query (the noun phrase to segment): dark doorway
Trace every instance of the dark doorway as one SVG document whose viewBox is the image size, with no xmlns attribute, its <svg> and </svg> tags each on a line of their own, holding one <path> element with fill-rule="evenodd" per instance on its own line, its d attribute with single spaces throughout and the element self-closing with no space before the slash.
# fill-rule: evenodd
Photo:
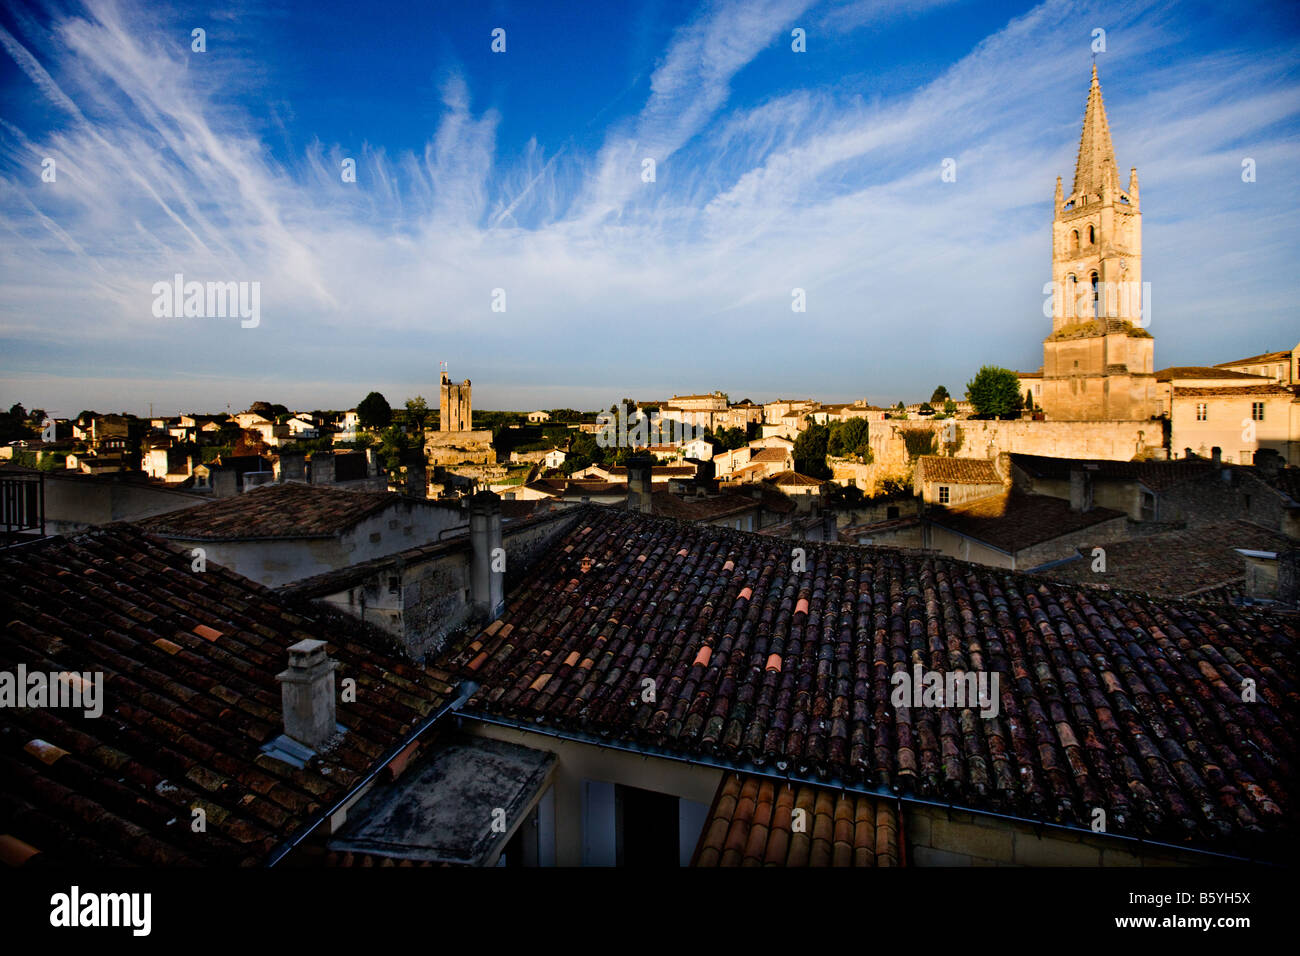
<svg viewBox="0 0 1300 956">
<path fill-rule="evenodd" d="M 679 799 L 674 796 L 627 786 L 618 785 L 617 792 L 618 865 L 632 867 L 677 867 L 679 863 Z"/>
</svg>

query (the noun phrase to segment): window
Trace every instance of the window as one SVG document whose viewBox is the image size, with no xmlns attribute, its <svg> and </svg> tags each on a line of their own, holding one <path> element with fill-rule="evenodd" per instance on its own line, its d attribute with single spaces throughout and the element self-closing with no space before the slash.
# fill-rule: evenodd
<svg viewBox="0 0 1300 956">
<path fill-rule="evenodd" d="M 1255 421 L 1264 421 L 1264 402 L 1252 402 L 1252 419 Z"/>
<path fill-rule="evenodd" d="M 1095 319 L 1099 314 L 1099 277 L 1097 272 L 1092 272 L 1090 278 L 1092 293 L 1092 315 Z"/>
<path fill-rule="evenodd" d="M 897 519 L 899 516 L 899 508 L 896 506 L 887 506 L 887 520 Z"/>
<path fill-rule="evenodd" d="M 1208 412 L 1207 403 L 1196 403 L 1196 421 L 1206 421 Z"/>
<path fill-rule="evenodd" d="M 950 490 L 948 486 L 939 486 L 938 493 L 939 491 L 939 504 L 948 504 L 950 500 Z"/>
<path fill-rule="evenodd" d="M 1154 494 L 1148 491 L 1141 491 L 1141 512 L 1142 520 L 1147 521 L 1155 520 L 1157 513 L 1157 509 L 1156 498 Z"/>
<path fill-rule="evenodd" d="M 1090 225 L 1088 228 L 1088 241 L 1089 245 L 1095 244 L 1095 231 L 1094 227 Z"/>
<path fill-rule="evenodd" d="M 1071 236 L 1070 247 L 1071 251 L 1077 251 L 1079 247 L 1080 237 L 1078 230 L 1072 230 Z"/>
</svg>

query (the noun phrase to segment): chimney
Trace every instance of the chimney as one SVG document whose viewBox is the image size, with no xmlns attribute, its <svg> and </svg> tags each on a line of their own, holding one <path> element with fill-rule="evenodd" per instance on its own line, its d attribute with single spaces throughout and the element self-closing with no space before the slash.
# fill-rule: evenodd
<svg viewBox="0 0 1300 956">
<path fill-rule="evenodd" d="M 490 621 L 499 618 L 504 611 L 503 589 L 504 567 L 504 551 L 502 547 L 502 529 L 500 499 L 494 492 L 484 490 L 474 494 L 469 500 L 472 560 L 471 575 L 471 598 L 475 614 Z"/>
<path fill-rule="evenodd" d="M 305 639 L 289 647 L 289 667 L 276 676 L 281 685 L 284 732 L 289 737 L 315 750 L 336 732 L 335 663 L 326 656 L 326 642 L 314 639 Z"/>
<path fill-rule="evenodd" d="M 1279 452 L 1274 449 L 1261 448 L 1254 453 L 1254 464 L 1261 474 L 1270 479 L 1275 479 L 1284 464 Z"/>
<path fill-rule="evenodd" d="M 1085 472 L 1083 468 L 1077 465 L 1072 465 L 1070 469 L 1070 507 L 1071 511 L 1084 512 L 1089 511 L 1092 506 L 1092 499 L 1091 476 Z"/>
<path fill-rule="evenodd" d="M 313 452 L 310 457 L 310 478 L 312 484 L 335 484 L 335 457 L 333 452 L 324 451 L 322 452 Z"/>
<path fill-rule="evenodd" d="M 1217 467 L 1221 465 L 1222 459 L 1222 449 L 1218 446 L 1214 446 L 1211 450 L 1212 461 L 1213 465 Z"/>
<path fill-rule="evenodd" d="M 652 461 L 649 455 L 643 454 L 630 455 L 626 460 L 626 465 L 628 488 L 628 510 L 635 510 L 645 514 L 652 514 Z"/>
</svg>

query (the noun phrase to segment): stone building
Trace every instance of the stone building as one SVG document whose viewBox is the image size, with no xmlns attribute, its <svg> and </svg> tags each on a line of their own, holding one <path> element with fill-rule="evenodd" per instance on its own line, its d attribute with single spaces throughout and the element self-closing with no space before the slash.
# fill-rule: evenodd
<svg viewBox="0 0 1300 956">
<path fill-rule="evenodd" d="M 471 394 L 471 382 L 467 379 L 459 384 L 452 383 L 445 370 L 441 373 L 440 392 L 440 431 L 447 432 L 468 431 L 472 429 Z"/>
<path fill-rule="evenodd" d="M 1153 338 L 1145 328 L 1141 260 L 1141 219 L 1136 168 L 1131 170 L 1127 189 L 1121 187 L 1097 73 L 1094 65 L 1071 193 L 1063 197 L 1060 177 L 1055 189 L 1053 233 L 1053 329 L 1044 341 L 1041 404 L 1050 420 L 1146 420 L 1158 414 L 1153 363 Z"/>
</svg>

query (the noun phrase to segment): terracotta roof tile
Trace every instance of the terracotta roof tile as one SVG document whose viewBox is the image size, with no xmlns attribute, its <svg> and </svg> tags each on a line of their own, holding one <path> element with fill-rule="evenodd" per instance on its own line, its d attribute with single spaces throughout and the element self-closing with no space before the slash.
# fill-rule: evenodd
<svg viewBox="0 0 1300 956">
<path fill-rule="evenodd" d="M 952 458 L 940 456 L 920 456 L 917 463 L 918 480 L 928 480 L 958 484 L 1001 484 L 1002 480 L 993 461 L 986 459 L 964 458 Z"/>
<path fill-rule="evenodd" d="M 215 564 L 194 573 L 189 556 L 128 525 L 114 525 L 71 537 L 58 537 L 0 551 L 0 591 L 4 596 L 0 668 L 103 673 L 104 712 L 98 718 L 67 708 L 3 708 L 0 716 L 0 831 L 37 848 L 44 860 L 101 864 L 257 863 L 319 811 L 343 796 L 379 756 L 445 700 L 452 688 L 432 674 L 400 661 L 379 632 L 324 607 L 287 600 Z M 325 640 L 340 677 L 357 680 L 356 703 L 340 703 L 338 719 L 348 730 L 301 770 L 265 755 L 260 748 L 281 733 L 281 693 L 275 677 L 288 663 L 287 647 L 308 636 Z M 196 835 L 189 826 L 194 806 L 207 811 L 207 832 Z"/>
<path fill-rule="evenodd" d="M 400 501 L 416 501 L 395 493 L 358 492 L 318 485 L 287 483 L 262 486 L 234 496 L 146 519 L 138 523 L 147 531 L 165 536 L 192 539 L 243 539 L 333 536 L 353 526 L 364 518 Z M 422 501 L 424 507 L 438 507 Z"/>
<path fill-rule="evenodd" d="M 901 831 L 895 806 L 890 800 L 803 784 L 798 785 L 728 772 L 719 786 L 691 863 L 697 867 L 762 866 L 802 867 L 899 866 L 901 857 L 899 842 Z"/>
<path fill-rule="evenodd" d="M 609 509 L 572 531 L 540 556 L 508 596 L 504 627 L 447 656 L 442 666 L 481 682 L 466 708 L 542 732 L 583 733 L 690 760 L 697 755 L 742 770 L 750 764 L 887 793 L 895 792 L 1088 828 L 1092 807 L 1105 808 L 1111 832 L 1269 854 L 1293 828 L 1300 731 L 1300 663 L 1296 621 L 1286 615 L 1083 588 L 934 556 L 805 542 L 806 568 L 792 571 L 789 541 Z M 970 709 L 892 707 L 890 675 L 918 665 L 934 670 L 992 671 L 1000 676 L 1000 713 L 987 719 Z M 1243 703 L 1240 684 L 1254 680 L 1258 701 Z M 800 846 L 782 852 L 811 860 L 817 848 Z M 641 681 L 655 683 L 654 700 L 643 700 Z M 728 844 L 742 857 L 748 838 Z"/>
</svg>

